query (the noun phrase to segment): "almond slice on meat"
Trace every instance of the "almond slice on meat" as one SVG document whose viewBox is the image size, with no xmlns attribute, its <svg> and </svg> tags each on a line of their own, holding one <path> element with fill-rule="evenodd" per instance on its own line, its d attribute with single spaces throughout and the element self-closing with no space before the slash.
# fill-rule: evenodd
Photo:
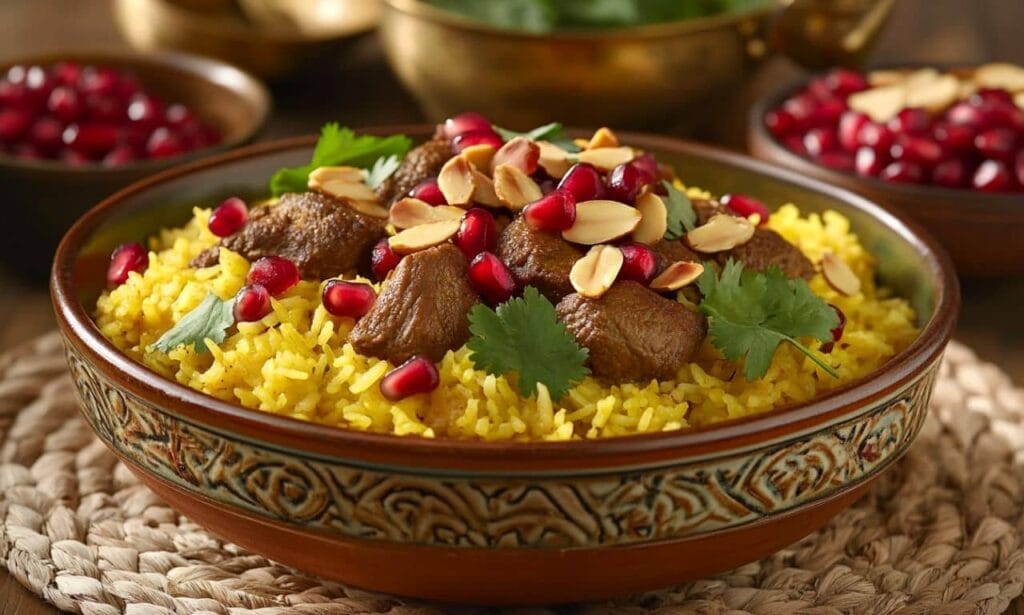
<svg viewBox="0 0 1024 615">
<path fill-rule="evenodd" d="M 517 212 L 528 204 L 541 198 L 543 194 L 537 183 L 518 167 L 506 164 L 497 166 L 494 172 L 494 189 L 498 200 Z"/>
<path fill-rule="evenodd" d="M 495 208 L 502 207 L 503 204 L 498 197 L 495 190 L 494 182 L 491 178 L 479 171 L 473 170 L 473 180 L 475 188 L 472 195 L 472 201 L 485 206 Z"/>
<path fill-rule="evenodd" d="M 954 75 L 946 74 L 934 79 L 908 85 L 906 95 L 906 107 L 920 107 L 932 112 L 937 112 L 943 110 L 958 99 L 961 87 L 958 79 Z"/>
<path fill-rule="evenodd" d="M 539 166 L 544 169 L 547 174 L 556 179 L 562 178 L 572 165 L 569 152 L 549 142 L 543 141 L 537 142 L 539 150 Z"/>
<path fill-rule="evenodd" d="M 438 186 L 448 203 L 454 205 L 466 205 L 472 200 L 476 186 L 474 180 L 474 169 L 467 157 L 459 155 L 448 160 L 443 166 L 438 176 Z"/>
<path fill-rule="evenodd" d="M 388 209 L 380 205 L 376 200 L 372 201 L 366 200 L 350 200 L 345 202 L 349 208 L 364 215 L 380 219 L 386 219 L 390 216 Z"/>
<path fill-rule="evenodd" d="M 463 156 L 478 170 L 486 170 L 491 168 L 491 162 L 497 150 L 493 145 L 481 143 L 466 147 L 459 154 Z"/>
<path fill-rule="evenodd" d="M 861 292 L 861 281 L 846 262 L 829 250 L 822 254 L 821 269 L 823 276 L 830 286 L 843 295 L 851 296 Z"/>
<path fill-rule="evenodd" d="M 389 222 L 398 229 L 405 229 L 421 225 L 448 220 L 460 220 L 465 213 L 465 209 L 447 205 L 433 206 L 421 200 L 410 197 L 405 197 L 396 202 L 391 206 L 389 214 Z"/>
<path fill-rule="evenodd" d="M 588 149 L 581 151 L 578 155 L 579 161 L 588 163 L 602 171 L 610 171 L 619 165 L 631 161 L 635 156 L 633 149 L 627 146 L 621 146 L 619 147 L 606 147 L 594 149 Z"/>
<path fill-rule="evenodd" d="M 651 289 L 659 292 L 670 291 L 674 291 L 684 287 L 696 281 L 704 272 L 704 268 L 701 263 L 682 261 L 678 261 L 672 263 L 660 274 L 652 280 L 649 286 Z"/>
<path fill-rule="evenodd" d="M 866 114 L 873 120 L 877 122 L 886 122 L 897 114 L 900 110 L 906 106 L 906 89 L 903 84 L 873 88 L 852 94 L 847 100 L 849 108 Z"/>
<path fill-rule="evenodd" d="M 308 189 L 319 190 L 324 183 L 331 181 L 341 181 L 351 183 L 364 183 L 366 176 L 366 171 L 359 168 L 348 166 L 326 166 L 316 168 L 309 174 L 307 182 Z"/>
<path fill-rule="evenodd" d="M 624 259 L 621 251 L 616 247 L 608 245 L 595 245 L 582 257 L 575 262 L 570 271 L 569 278 L 573 287 L 580 295 L 590 298 L 597 298 L 603 295 L 614 283 L 622 266 Z"/>
<path fill-rule="evenodd" d="M 619 147 L 619 142 L 616 135 L 608 127 L 601 127 L 595 131 L 594 135 L 590 139 L 587 145 L 586 149 L 593 149 L 615 147 Z"/>
<path fill-rule="evenodd" d="M 1003 89 L 1012 93 L 1024 91 L 1024 67 L 1008 63 L 990 63 L 979 67 L 974 71 L 973 79 L 979 86 L 987 88 Z"/>
<path fill-rule="evenodd" d="M 636 208 L 612 200 L 591 200 L 577 203 L 575 221 L 572 227 L 562 232 L 563 238 L 571 242 L 586 245 L 594 245 L 608 242 L 631 233 L 640 224 L 641 214 Z"/>
<path fill-rule="evenodd" d="M 495 154 L 491 162 L 490 169 L 493 175 L 499 166 L 506 165 L 516 167 L 528 175 L 534 172 L 539 163 L 540 149 L 538 145 L 529 139 L 520 136 L 512 139 L 504 144 Z"/>
<path fill-rule="evenodd" d="M 641 219 L 633 233 L 633 240 L 647 244 L 653 244 L 662 239 L 667 231 L 667 209 L 661 197 L 645 187 L 636 201 L 636 209 L 641 213 Z"/>
<path fill-rule="evenodd" d="M 903 70 L 874 70 L 867 73 L 867 80 L 872 87 L 880 87 L 901 84 L 906 80 L 908 73 Z"/>
<path fill-rule="evenodd" d="M 354 183 L 343 181 L 328 181 L 320 185 L 317 190 L 322 193 L 337 199 L 351 202 L 353 201 L 376 202 L 377 196 L 373 189 L 364 183 Z"/>
<path fill-rule="evenodd" d="M 942 75 L 937 69 L 930 67 L 926 67 L 909 72 L 906 76 L 903 85 L 907 88 L 913 88 L 937 79 Z"/>
<path fill-rule="evenodd" d="M 388 244 L 395 253 L 405 255 L 439 245 L 445 242 L 456 234 L 460 226 L 460 220 L 446 220 L 416 226 L 402 231 L 388 239 Z"/>
<path fill-rule="evenodd" d="M 748 219 L 727 214 L 715 214 L 704 224 L 687 233 L 685 237 L 690 247 L 702 253 L 715 253 L 728 250 L 744 244 L 752 238 L 755 230 L 754 226 Z"/>
</svg>

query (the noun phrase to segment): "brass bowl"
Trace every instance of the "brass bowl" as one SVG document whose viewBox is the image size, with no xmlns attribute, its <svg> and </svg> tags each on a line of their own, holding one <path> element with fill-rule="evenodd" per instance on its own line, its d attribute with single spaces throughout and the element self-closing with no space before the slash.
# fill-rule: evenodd
<svg viewBox="0 0 1024 615">
<path fill-rule="evenodd" d="M 353 39 L 375 27 L 380 13 L 379 0 L 242 0 L 239 5 L 245 12 L 240 12 L 234 3 L 205 0 L 114 0 L 115 20 L 124 38 L 136 48 L 149 50 L 158 49 L 180 50 L 216 58 L 238 66 L 267 79 L 281 79 L 324 65 L 326 60 L 335 59 Z"/>
<path fill-rule="evenodd" d="M 846 41 L 828 53 L 855 62 L 879 30 L 891 7 L 891 0 L 845 0 L 836 3 L 819 0 L 767 0 L 763 5 L 708 17 L 624 28 L 562 31 L 546 35 L 501 29 L 454 14 L 416 0 L 385 0 L 380 35 L 390 64 L 408 90 L 417 98 L 429 119 L 436 120 L 465 110 L 477 110 L 499 124 L 524 129 L 555 119 L 578 125 L 609 125 L 650 128 L 662 133 L 668 128 L 686 128 L 707 120 L 768 55 L 767 38 L 775 26 L 822 48 L 821 32 L 835 32 L 826 40 Z M 806 48 L 793 44 L 785 49 L 799 51 Z"/>
</svg>

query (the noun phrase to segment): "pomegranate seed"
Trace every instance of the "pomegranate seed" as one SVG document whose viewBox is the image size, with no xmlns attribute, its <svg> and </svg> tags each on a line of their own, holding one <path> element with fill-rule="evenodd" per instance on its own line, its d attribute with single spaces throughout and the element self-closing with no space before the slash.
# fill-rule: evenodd
<svg viewBox="0 0 1024 615">
<path fill-rule="evenodd" d="M 923 176 L 923 171 L 920 166 L 914 163 L 905 161 L 897 161 L 891 163 L 884 168 L 879 175 L 879 178 L 885 181 L 893 183 L 921 183 Z"/>
<path fill-rule="evenodd" d="M 1024 186 L 1024 149 L 1020 149 L 1015 157 L 1014 172 L 1017 181 L 1019 185 Z"/>
<path fill-rule="evenodd" d="M 93 162 L 90 158 L 78 152 L 68 149 L 64 149 L 59 155 L 59 159 L 64 163 L 75 168 Z"/>
<path fill-rule="evenodd" d="M 322 302 L 326 310 L 331 314 L 335 316 L 357 319 L 366 314 L 373 306 L 377 295 L 373 288 L 368 284 L 334 279 L 328 281 L 325 285 L 322 292 Z"/>
<path fill-rule="evenodd" d="M 859 148 L 858 135 L 861 129 L 869 120 L 868 115 L 854 111 L 846 111 L 839 120 L 838 133 L 839 142 L 843 149 L 852 152 Z"/>
<path fill-rule="evenodd" d="M 806 133 L 803 139 L 804 147 L 809 155 L 816 158 L 825 152 L 833 151 L 838 148 L 839 144 L 838 136 L 834 130 L 825 128 L 814 128 Z"/>
<path fill-rule="evenodd" d="M 887 156 L 868 146 L 862 146 L 856 151 L 854 162 L 854 168 L 857 173 L 862 176 L 874 177 L 878 176 L 889 162 Z"/>
<path fill-rule="evenodd" d="M 970 126 L 945 123 L 938 123 L 933 130 L 933 137 L 946 151 L 966 151 L 972 149 L 974 145 L 975 132 Z"/>
<path fill-rule="evenodd" d="M 961 160 L 955 159 L 951 159 L 942 162 L 935 166 L 931 174 L 931 183 L 950 188 L 959 188 L 965 185 L 967 177 L 967 170 L 965 165 Z"/>
<path fill-rule="evenodd" d="M 236 295 L 233 310 L 234 317 L 236 322 L 257 322 L 271 312 L 271 295 L 265 287 L 259 284 L 248 284 L 240 289 Z"/>
<path fill-rule="evenodd" d="M 628 163 L 641 173 L 641 181 L 645 184 L 650 184 L 655 182 L 659 176 L 659 171 L 656 159 L 651 153 L 645 153 L 638 156 Z"/>
<path fill-rule="evenodd" d="M 16 84 L 23 84 L 27 71 L 27 67 L 20 65 L 14 65 L 8 69 L 5 78 L 10 82 Z"/>
<path fill-rule="evenodd" d="M 556 188 L 570 192 L 575 202 L 580 202 L 597 199 L 604 195 L 605 190 L 599 173 L 596 168 L 587 163 L 578 163 L 569 168 Z"/>
<path fill-rule="evenodd" d="M 82 68 L 79 64 L 71 62 L 59 62 L 53 66 L 51 70 L 53 77 L 59 85 L 77 87 L 82 76 Z"/>
<path fill-rule="evenodd" d="M 135 161 L 138 159 L 136 152 L 131 146 L 122 144 L 117 146 L 106 155 L 103 159 L 103 165 L 110 167 L 121 166 Z"/>
<path fill-rule="evenodd" d="M 829 99 L 834 97 L 833 93 L 829 88 L 823 75 L 810 81 L 805 89 L 805 93 L 819 100 Z"/>
<path fill-rule="evenodd" d="M 482 252 L 493 251 L 497 243 L 497 227 L 493 216 L 489 211 L 476 207 L 469 210 L 463 215 L 459 229 L 453 239 L 454 243 L 468 259 L 472 259 Z"/>
<path fill-rule="evenodd" d="M 636 167 L 627 163 L 616 166 L 609 174 L 606 181 L 607 194 L 610 199 L 631 205 L 635 200 L 645 182 L 643 173 Z"/>
<path fill-rule="evenodd" d="M 887 122 L 887 127 L 896 134 L 922 134 L 928 131 L 931 125 L 931 118 L 924 109 L 912 107 L 908 107 L 899 111 L 896 116 L 891 119 Z"/>
<path fill-rule="evenodd" d="M 904 160 L 930 167 L 938 162 L 943 157 L 943 149 L 935 142 L 928 138 L 906 135 L 901 135 L 895 144 L 891 147 L 890 152 L 892 158 L 897 161 Z"/>
<path fill-rule="evenodd" d="M 1024 133 L 1024 111 L 1013 104 L 1000 103 L 993 106 L 993 112 L 996 124 L 1005 128 L 1010 129 L 1018 133 Z"/>
<path fill-rule="evenodd" d="M 817 162 L 828 168 L 839 171 L 850 171 L 854 170 L 855 162 L 852 154 L 842 151 L 831 151 L 824 152 L 817 157 Z"/>
<path fill-rule="evenodd" d="M 446 204 L 446 200 L 440 189 L 436 178 L 424 180 L 409 191 L 409 196 L 423 201 L 434 206 Z"/>
<path fill-rule="evenodd" d="M 77 91 L 70 87 L 65 86 L 61 86 L 53 89 L 48 99 L 47 106 L 48 111 L 58 119 L 64 122 L 71 122 L 76 120 L 81 114 L 83 110 L 83 105 L 79 98 Z"/>
<path fill-rule="evenodd" d="M 992 128 L 979 133 L 974 140 L 974 146 L 982 157 L 1006 161 L 1012 158 L 1018 141 L 1017 136 L 1012 130 L 1005 128 Z"/>
<path fill-rule="evenodd" d="M 1010 93 L 1005 90 L 993 88 L 981 88 L 971 95 L 970 100 L 979 104 L 983 102 L 999 102 L 1013 105 L 1013 99 Z"/>
<path fill-rule="evenodd" d="M 129 103 L 127 109 L 127 116 L 131 121 L 150 125 L 156 125 L 163 121 L 164 117 L 164 111 L 162 103 L 154 97 L 143 94 L 136 94 Z"/>
<path fill-rule="evenodd" d="M 725 194 L 720 198 L 720 203 L 741 217 L 748 218 L 752 215 L 756 214 L 760 216 L 761 224 L 765 224 L 768 220 L 770 216 L 770 210 L 763 202 L 750 196 L 742 194 Z"/>
<path fill-rule="evenodd" d="M 803 142 L 803 135 L 791 135 L 783 139 L 783 143 L 786 148 L 787 149 L 799 155 L 806 155 L 807 152 Z"/>
<path fill-rule="evenodd" d="M 23 84 L 10 83 L 7 79 L 0 81 L 0 107 L 7 108 L 26 108 L 30 106 L 30 101 L 27 89 Z"/>
<path fill-rule="evenodd" d="M 238 197 L 229 197 L 220 203 L 211 214 L 208 223 L 209 230 L 218 237 L 227 237 L 239 231 L 246 222 L 248 214 L 246 203 Z"/>
<path fill-rule="evenodd" d="M 471 261 L 467 272 L 471 285 L 489 304 L 496 305 L 504 302 L 512 297 L 516 290 L 516 282 L 508 268 L 497 256 L 490 252 L 481 252 Z"/>
<path fill-rule="evenodd" d="M 27 88 L 28 95 L 34 106 L 40 108 L 45 106 L 47 100 L 56 84 L 56 80 L 41 67 L 37 66 L 33 66 L 27 71 L 24 82 Z"/>
<path fill-rule="evenodd" d="M 177 127 L 188 126 L 198 122 L 193 114 L 188 108 L 181 104 L 170 104 L 167 108 L 164 114 L 164 119 L 169 126 Z"/>
<path fill-rule="evenodd" d="M 62 134 L 64 129 L 64 125 L 55 119 L 48 117 L 43 117 L 36 121 L 29 133 L 29 141 L 39 150 L 43 152 L 53 153 L 62 145 Z"/>
<path fill-rule="evenodd" d="M 439 373 L 436 366 L 428 358 L 416 355 L 410 358 L 403 364 L 387 373 L 382 379 L 379 386 L 382 396 L 391 401 L 398 401 L 417 394 L 428 393 L 436 389 L 440 381 Z"/>
<path fill-rule="evenodd" d="M 99 95 L 91 95 L 85 97 L 84 103 L 86 115 L 92 120 L 105 123 L 120 123 L 126 120 L 127 116 L 124 104 L 119 100 L 112 97 Z"/>
<path fill-rule="evenodd" d="M 571 228 L 575 221 L 576 215 L 576 200 L 568 189 L 559 188 L 538 200 L 526 206 L 523 211 L 524 220 L 527 225 L 534 230 L 552 232 L 560 232 Z"/>
<path fill-rule="evenodd" d="M 475 145 L 490 145 L 498 150 L 503 144 L 501 136 L 489 129 L 486 130 L 474 130 L 466 132 L 460 134 L 452 140 L 452 147 L 457 152 L 461 152 L 466 148 Z"/>
<path fill-rule="evenodd" d="M 179 137 L 164 127 L 160 127 L 153 131 L 146 144 L 146 152 L 149 157 L 154 159 L 167 158 L 183 154 L 186 150 Z"/>
<path fill-rule="evenodd" d="M 83 71 L 79 88 L 82 93 L 87 94 L 94 94 L 106 96 L 112 96 L 118 94 L 119 76 L 115 70 L 108 68 L 89 67 Z"/>
<path fill-rule="evenodd" d="M 32 123 L 33 117 L 31 113 L 25 110 L 19 109 L 4 109 L 0 111 L 0 143 L 12 144 L 18 142 L 26 133 L 29 129 Z"/>
<path fill-rule="evenodd" d="M 1003 163 L 995 160 L 986 160 L 979 165 L 972 179 L 972 185 L 976 190 L 984 192 L 995 192 L 1006 191 L 1012 188 L 1013 180 L 1009 171 Z"/>
<path fill-rule="evenodd" d="M 371 251 L 371 270 L 375 278 L 379 281 L 383 281 L 392 270 L 397 266 L 401 259 L 401 256 L 395 253 L 390 247 L 388 240 L 386 238 L 380 240 Z"/>
<path fill-rule="evenodd" d="M 62 135 L 63 141 L 69 148 L 89 158 L 99 158 L 109 152 L 116 144 L 118 136 L 117 129 L 110 125 L 94 123 L 85 123 L 81 124 L 72 124 L 67 127 Z"/>
<path fill-rule="evenodd" d="M 295 263 L 288 259 L 278 256 L 267 256 L 259 259 L 252 264 L 248 273 L 246 280 L 248 284 L 259 284 L 263 286 L 274 296 L 279 296 L 297 284 L 300 280 L 300 273 Z"/>
<path fill-rule="evenodd" d="M 863 124 L 857 136 L 857 141 L 860 145 L 870 147 L 878 152 L 887 152 L 893 143 L 894 137 L 893 133 L 884 126 L 873 121 L 869 121 Z"/>
<path fill-rule="evenodd" d="M 33 160 L 37 160 L 45 158 L 44 154 L 32 144 L 18 144 L 13 151 L 14 155 L 19 158 Z"/>
<path fill-rule="evenodd" d="M 829 91 L 836 95 L 845 97 L 857 92 L 867 89 L 869 85 L 866 78 L 860 73 L 852 70 L 841 68 L 835 68 L 828 72 L 824 78 L 824 84 Z"/>
<path fill-rule="evenodd" d="M 447 119 L 444 124 L 443 133 L 449 139 L 453 139 L 463 134 L 473 131 L 486 131 L 493 132 L 492 126 L 490 121 L 480 114 L 475 112 L 466 112 Z"/>
<path fill-rule="evenodd" d="M 657 272 L 657 257 L 651 248 L 641 243 L 633 242 L 620 244 L 619 248 L 623 257 L 623 262 L 618 275 L 618 279 L 632 280 L 645 285 L 649 284 L 654 278 Z"/>
<path fill-rule="evenodd" d="M 796 120 L 799 130 L 805 127 L 813 112 L 815 104 L 812 96 L 802 94 L 790 98 L 783 103 L 782 109 L 788 112 Z"/>
<path fill-rule="evenodd" d="M 830 127 L 834 126 L 842 115 L 848 110 L 848 106 L 843 100 L 832 98 L 822 100 L 814 107 L 808 120 L 810 126 L 823 127 Z"/>
<path fill-rule="evenodd" d="M 767 112 L 764 119 L 765 125 L 771 134 L 780 139 L 793 133 L 799 128 L 799 122 L 790 112 L 784 109 L 775 110 Z"/>
<path fill-rule="evenodd" d="M 990 127 L 994 122 L 993 114 L 987 101 L 976 101 L 960 102 L 955 104 L 947 110 L 945 118 L 948 122 L 955 125 L 965 125 L 980 130 Z"/>
<path fill-rule="evenodd" d="M 149 261 L 148 253 L 140 243 L 136 242 L 121 244 L 112 253 L 106 276 L 108 285 L 113 286 L 120 285 L 126 282 L 131 272 L 142 273 L 148 267 Z"/>
</svg>

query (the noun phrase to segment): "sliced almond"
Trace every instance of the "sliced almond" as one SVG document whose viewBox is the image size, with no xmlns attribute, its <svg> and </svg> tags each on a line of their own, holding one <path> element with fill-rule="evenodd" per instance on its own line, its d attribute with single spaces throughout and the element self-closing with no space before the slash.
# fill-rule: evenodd
<svg viewBox="0 0 1024 615">
<path fill-rule="evenodd" d="M 380 219 L 386 219 L 390 216 L 388 209 L 380 205 L 376 200 L 372 201 L 366 200 L 350 200 L 345 202 L 351 209 L 365 215 Z"/>
<path fill-rule="evenodd" d="M 472 201 L 488 207 L 501 207 L 504 205 L 497 196 L 495 189 L 493 180 L 486 175 L 474 169 L 473 174 L 473 180 L 475 188 L 472 197 Z"/>
<path fill-rule="evenodd" d="M 829 251 L 825 251 L 822 257 L 821 264 L 821 270 L 824 278 L 836 291 L 844 295 L 851 296 L 860 292 L 861 286 L 860 280 L 851 268 L 840 257 Z"/>
<path fill-rule="evenodd" d="M 487 170 L 491 168 L 491 163 L 497 150 L 493 145 L 481 143 L 464 148 L 460 153 L 463 156 L 478 170 Z"/>
<path fill-rule="evenodd" d="M 494 176 L 494 188 L 497 198 L 504 204 L 517 212 L 528 204 L 541 198 L 543 194 L 537 183 L 522 170 L 512 165 L 502 164 L 495 169 Z"/>
<path fill-rule="evenodd" d="M 636 208 L 641 214 L 641 221 L 633 232 L 633 240 L 647 244 L 653 244 L 662 239 L 667 231 L 667 209 L 662 197 L 645 188 L 636 201 Z"/>
<path fill-rule="evenodd" d="M 700 252 L 707 253 L 715 253 L 728 250 L 744 244 L 752 238 L 755 230 L 754 226 L 748 219 L 727 214 L 715 214 L 704 224 L 687 233 L 685 237 L 690 247 Z"/>
<path fill-rule="evenodd" d="M 574 264 L 570 271 L 569 278 L 573 287 L 580 295 L 590 298 L 597 298 L 603 295 L 615 281 L 622 266 L 624 260 L 622 252 L 617 247 L 606 245 L 595 245 L 582 257 Z"/>
<path fill-rule="evenodd" d="M 366 172 L 362 169 L 349 166 L 326 166 L 317 168 L 308 175 L 307 186 L 313 190 L 319 190 L 324 183 L 331 181 L 342 181 L 350 183 L 363 183 L 366 177 Z"/>
<path fill-rule="evenodd" d="M 631 161 L 635 156 L 633 149 L 627 146 L 622 146 L 618 147 L 606 147 L 594 149 L 588 149 L 581 151 L 578 155 L 579 160 L 590 164 L 602 171 L 609 171 L 613 169 L 617 166 Z"/>
<path fill-rule="evenodd" d="M 476 186 L 474 182 L 474 169 L 467 157 L 459 155 L 448 160 L 444 165 L 438 175 L 438 186 L 448 203 L 454 205 L 463 205 L 468 203 L 472 200 Z"/>
<path fill-rule="evenodd" d="M 336 199 L 347 201 L 361 201 L 376 202 L 377 196 L 373 189 L 364 183 L 360 182 L 356 183 L 340 180 L 331 180 L 322 183 L 315 189 L 322 193 L 330 196 Z"/>
<path fill-rule="evenodd" d="M 391 206 L 389 214 L 389 222 L 398 229 L 405 229 L 420 225 L 449 220 L 460 220 L 465 213 L 465 209 L 446 205 L 433 206 L 421 200 L 410 197 L 406 197 L 399 200 Z"/>
<path fill-rule="evenodd" d="M 905 106 L 906 96 L 906 89 L 899 85 L 893 85 L 865 90 L 851 95 L 848 99 L 849 108 L 866 114 L 873 120 L 877 122 L 885 122 L 892 118 Z"/>
<path fill-rule="evenodd" d="M 607 127 L 601 127 L 596 131 L 587 144 L 586 149 L 592 149 L 614 147 L 619 147 L 619 142 L 616 135 Z"/>
<path fill-rule="evenodd" d="M 907 77 L 907 72 L 903 70 L 876 70 L 868 73 L 867 78 L 870 85 L 874 87 L 879 87 L 900 84 L 904 83 Z"/>
<path fill-rule="evenodd" d="M 513 166 L 528 174 L 534 173 L 539 162 L 540 150 L 538 144 L 524 137 L 515 137 L 503 145 L 495 154 L 490 167 L 492 175 L 498 166 L 506 165 Z"/>
<path fill-rule="evenodd" d="M 1024 91 L 1024 67 L 1008 63 L 991 63 L 979 67 L 975 70 L 973 80 L 982 87 L 1008 90 L 1012 93 Z"/>
<path fill-rule="evenodd" d="M 581 149 L 585 149 L 589 143 L 589 139 L 579 138 L 573 138 L 573 142 L 577 147 Z"/>
<path fill-rule="evenodd" d="M 909 88 L 914 88 L 935 80 L 940 77 L 941 73 L 935 68 L 928 67 L 915 70 L 908 73 L 903 83 L 904 87 Z"/>
<path fill-rule="evenodd" d="M 562 233 L 563 238 L 572 242 L 585 245 L 593 245 L 608 242 L 631 233 L 638 225 L 641 219 L 641 212 L 634 207 L 610 200 L 593 200 L 577 203 L 576 210 L 576 217 L 572 227 Z"/>
<path fill-rule="evenodd" d="M 973 81 L 961 81 L 960 84 L 958 94 L 958 99 L 965 100 L 971 97 L 979 88 L 978 84 Z"/>
<path fill-rule="evenodd" d="M 422 250 L 442 244 L 456 234 L 460 226 L 460 220 L 447 220 L 415 226 L 402 231 L 388 239 L 389 245 L 393 251 L 399 254 L 408 254 Z"/>
<path fill-rule="evenodd" d="M 565 150 L 549 142 L 542 141 L 537 143 L 539 150 L 539 166 L 544 169 L 547 174 L 554 178 L 559 179 L 564 176 L 573 163 L 570 159 L 570 154 Z"/>
<path fill-rule="evenodd" d="M 955 76 L 948 74 L 939 76 L 935 79 L 916 84 L 908 85 L 906 95 L 906 106 L 923 108 L 931 112 L 937 112 L 943 110 L 958 99 L 960 94 L 960 82 Z"/>
<path fill-rule="evenodd" d="M 670 291 L 674 291 L 684 287 L 696 281 L 704 272 L 704 268 L 701 263 L 684 261 L 678 261 L 671 264 L 660 274 L 652 280 L 649 286 L 651 289 L 659 292 Z"/>
</svg>

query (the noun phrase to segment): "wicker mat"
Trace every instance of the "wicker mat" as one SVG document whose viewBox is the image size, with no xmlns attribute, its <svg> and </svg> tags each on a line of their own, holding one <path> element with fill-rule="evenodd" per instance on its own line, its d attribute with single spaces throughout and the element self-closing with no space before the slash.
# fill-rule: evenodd
<svg viewBox="0 0 1024 615">
<path fill-rule="evenodd" d="M 1001 613 L 1024 589 L 1024 397 L 994 365 L 981 363 L 968 349 L 955 344 L 949 349 L 933 404 L 933 414 L 909 454 L 862 499 L 819 532 L 767 558 L 713 578 L 607 603 L 558 608 L 552 612 L 618 613 L 803 614 L 856 613 L 886 614 Z M 217 539 L 164 505 L 107 452 L 78 415 L 57 336 L 48 335 L 0 359 L 0 562 L 25 586 L 59 608 L 88 615 L 210 613 L 240 615 L 394 613 L 439 613 L 451 609 L 358 591 L 296 572 Z M 484 609 L 460 608 L 459 613 L 479 613 Z M 519 613 L 548 613 L 546 609 L 526 609 Z"/>
</svg>

